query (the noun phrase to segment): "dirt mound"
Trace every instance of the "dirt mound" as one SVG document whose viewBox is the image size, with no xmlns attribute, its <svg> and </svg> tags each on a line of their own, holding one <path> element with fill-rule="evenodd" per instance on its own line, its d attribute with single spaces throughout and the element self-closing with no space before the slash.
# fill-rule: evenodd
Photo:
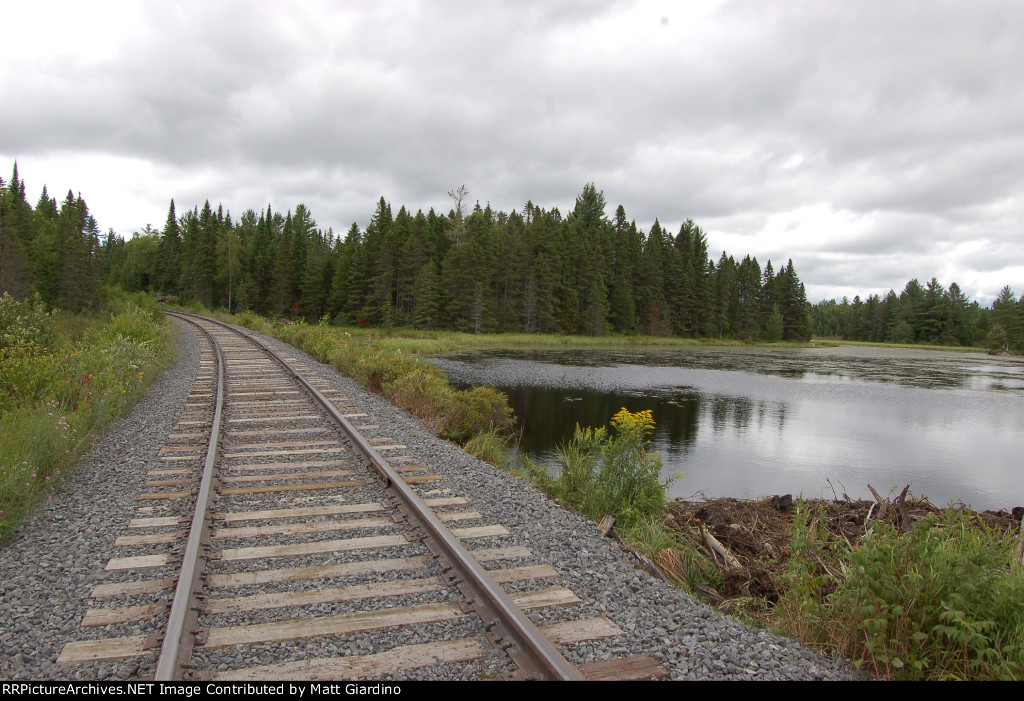
<svg viewBox="0 0 1024 701">
<path fill-rule="evenodd" d="M 752 500 L 726 498 L 703 501 L 675 501 L 669 504 L 664 521 L 673 529 L 698 539 L 702 528 L 715 537 L 738 561 L 739 568 L 722 567 L 723 581 L 717 593 L 723 598 L 756 597 L 775 604 L 783 587 L 781 575 L 788 559 L 796 504 L 791 495 Z M 871 501 L 863 500 L 804 500 L 812 533 L 827 532 L 826 538 L 856 546 L 867 529 L 867 525 L 884 522 L 906 531 L 927 515 L 943 512 L 925 499 L 909 497 L 904 494 L 892 500 Z M 1018 531 L 1024 508 L 1018 507 L 1011 513 L 1004 510 L 975 512 L 974 519 L 999 532 Z M 714 591 L 704 591 L 706 598 L 717 604 Z"/>
</svg>

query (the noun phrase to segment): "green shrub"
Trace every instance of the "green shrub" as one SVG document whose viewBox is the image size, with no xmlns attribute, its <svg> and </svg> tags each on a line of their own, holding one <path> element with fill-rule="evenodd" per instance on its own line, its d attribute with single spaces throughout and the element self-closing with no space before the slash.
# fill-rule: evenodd
<svg viewBox="0 0 1024 701">
<path fill-rule="evenodd" d="M 507 431 L 512 425 L 512 412 L 503 393 L 491 387 L 474 387 L 467 390 L 453 391 L 448 413 L 442 420 L 439 433 L 443 437 L 459 443 L 464 443 L 479 433 L 490 431 Z"/>
<path fill-rule="evenodd" d="M 901 535 L 889 525 L 870 533 L 851 554 L 849 572 L 833 599 L 833 607 L 851 612 L 855 625 L 863 635 L 855 639 L 851 657 L 886 678 L 1024 679 L 1024 578 L 1019 567 L 1013 563 L 1013 540 L 967 523 L 971 515 L 962 514 L 937 525 L 934 516 L 919 522 L 911 532 Z"/>
<path fill-rule="evenodd" d="M 18 301 L 5 292 L 0 297 L 0 352 L 29 355 L 41 352 L 50 348 L 54 342 L 53 315 L 47 312 L 41 300 L 37 298 L 33 303 Z"/>
<path fill-rule="evenodd" d="M 382 394 L 385 386 L 404 375 L 413 372 L 421 362 L 412 357 L 369 347 L 356 357 L 348 373 L 375 393 Z"/>
<path fill-rule="evenodd" d="M 5 292 L 0 298 L 0 416 L 21 406 L 35 404 L 45 400 L 50 387 L 60 371 L 59 358 L 50 352 L 57 341 L 56 332 L 59 320 L 56 314 L 48 313 L 41 301 L 30 303 L 18 301 Z"/>
<path fill-rule="evenodd" d="M 615 516 L 619 526 L 627 528 L 640 521 L 658 516 L 664 510 L 667 483 L 661 481 L 661 460 L 657 452 L 647 452 L 648 436 L 653 430 L 654 424 L 650 410 L 631 414 L 624 408 L 610 420 L 615 435 L 609 435 L 605 428 L 577 428 L 572 439 L 557 451 L 565 466 L 555 486 L 555 494 L 580 511 L 598 520 L 606 513 Z"/>
<path fill-rule="evenodd" d="M 453 391 L 449 385 L 446 376 L 436 367 L 425 364 L 421 364 L 408 372 L 393 379 L 383 386 L 383 393 L 389 400 L 413 414 L 434 424 L 438 423 L 452 401 Z"/>
<path fill-rule="evenodd" d="M 106 337 L 116 342 L 121 338 L 136 346 L 142 347 L 154 343 L 161 333 L 161 327 L 155 322 L 156 318 L 152 312 L 137 306 L 131 305 L 122 312 L 112 317 L 107 328 Z"/>
<path fill-rule="evenodd" d="M 791 545 L 790 586 L 780 601 L 777 620 L 780 629 L 850 657 L 861 668 L 885 679 L 1024 679 L 1024 573 L 1015 559 L 1015 537 L 992 531 L 980 523 L 972 523 L 972 512 L 949 510 L 941 521 L 932 515 L 916 524 L 911 531 L 902 534 L 890 525 L 878 525 L 855 547 L 843 546 L 844 567 L 823 569 L 823 563 L 838 559 L 821 549 L 821 542 L 808 528 L 805 515 L 796 521 Z"/>
<path fill-rule="evenodd" d="M 235 316 L 232 322 L 263 334 L 271 335 L 272 325 L 270 322 L 254 313 L 249 311 L 245 311 Z"/>
</svg>

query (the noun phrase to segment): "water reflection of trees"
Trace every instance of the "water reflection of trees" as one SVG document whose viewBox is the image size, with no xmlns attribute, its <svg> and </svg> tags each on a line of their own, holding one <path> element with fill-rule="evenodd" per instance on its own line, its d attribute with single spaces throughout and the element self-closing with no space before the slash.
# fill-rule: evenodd
<svg viewBox="0 0 1024 701">
<path fill-rule="evenodd" d="M 577 425 L 585 427 L 605 426 L 613 415 L 624 407 L 632 412 L 652 410 L 657 427 L 652 441 L 670 456 L 685 456 L 696 442 L 702 418 L 709 422 L 714 433 L 721 434 L 730 429 L 742 434 L 752 428 L 759 430 L 773 425 L 780 431 L 784 428 L 786 413 L 784 404 L 766 401 L 753 401 L 746 397 L 724 396 L 708 397 L 697 392 L 685 390 L 664 395 L 648 395 L 536 387 L 501 388 L 508 396 L 522 431 L 521 449 L 532 454 L 538 454 L 554 448 L 568 439 Z"/>
<path fill-rule="evenodd" d="M 759 430 L 765 429 L 766 421 L 773 421 L 776 429 L 781 432 L 785 426 L 787 406 L 783 403 L 764 401 L 753 401 L 745 397 L 733 397 L 718 396 L 704 400 L 708 405 L 707 413 L 710 419 L 712 429 L 715 434 L 722 434 L 731 428 L 741 434 L 747 432 L 752 426 Z"/>
<path fill-rule="evenodd" d="M 508 394 L 519 424 L 523 428 L 521 448 L 530 453 L 539 453 L 553 448 L 568 439 L 577 425 L 588 427 L 606 426 L 613 415 L 624 407 L 633 412 L 650 409 L 653 413 L 657 427 L 654 439 L 658 442 L 667 441 L 674 446 L 687 446 L 695 440 L 699 422 L 700 402 L 697 396 L 668 398 L 556 388 L 515 387 L 501 389 Z"/>
</svg>

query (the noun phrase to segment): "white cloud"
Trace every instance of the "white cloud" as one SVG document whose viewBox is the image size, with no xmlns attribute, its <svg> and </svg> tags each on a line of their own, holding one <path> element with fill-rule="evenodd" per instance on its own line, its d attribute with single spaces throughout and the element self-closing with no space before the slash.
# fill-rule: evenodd
<svg viewBox="0 0 1024 701">
<path fill-rule="evenodd" d="M 712 251 L 783 261 L 791 257 L 810 292 L 900 290 L 908 278 L 937 276 L 987 300 L 1006 283 L 1024 291 L 1019 243 L 1024 220 L 1024 83 L 1023 6 L 1013 2 L 824 4 L 819 2 L 583 3 L 567 1 L 529 3 L 303 3 L 191 2 L 102 4 L 39 2 L 15 7 L 0 74 L 0 163 L 17 160 L 31 187 L 81 191 L 102 225 L 128 234 L 147 223 L 162 224 L 171 196 L 181 208 L 219 200 L 237 216 L 246 208 L 309 206 L 320 224 L 343 231 L 353 219 L 366 223 L 381 193 L 396 206 L 448 209 L 447 191 L 465 182 L 474 198 L 508 210 L 528 200 L 566 210 L 587 181 L 606 191 L 610 214 L 619 203 L 646 230 L 657 216 L 672 233 L 690 216 L 708 231 Z"/>
</svg>

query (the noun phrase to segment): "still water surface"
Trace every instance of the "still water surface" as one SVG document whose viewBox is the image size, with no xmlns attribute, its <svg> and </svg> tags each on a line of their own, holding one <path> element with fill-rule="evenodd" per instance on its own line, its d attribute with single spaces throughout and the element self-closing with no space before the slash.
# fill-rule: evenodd
<svg viewBox="0 0 1024 701">
<path fill-rule="evenodd" d="M 926 496 L 937 505 L 959 500 L 979 508 L 1008 508 L 1024 503 L 1024 472 L 1021 461 L 1024 433 L 1024 359 L 932 351 L 848 347 L 808 349 L 722 348 L 672 350 L 475 352 L 434 360 L 457 383 L 491 385 L 507 393 L 523 432 L 520 449 L 542 463 L 557 466 L 556 447 L 570 437 L 576 424 L 601 427 L 623 406 L 632 411 L 652 409 L 657 426 L 651 446 L 661 453 L 666 478 L 678 471 L 686 474 L 672 484 L 672 496 L 692 495 L 750 497 L 788 493 L 831 498 L 834 492 L 869 499 L 868 482 L 884 494 L 909 483 L 913 494 Z"/>
</svg>

